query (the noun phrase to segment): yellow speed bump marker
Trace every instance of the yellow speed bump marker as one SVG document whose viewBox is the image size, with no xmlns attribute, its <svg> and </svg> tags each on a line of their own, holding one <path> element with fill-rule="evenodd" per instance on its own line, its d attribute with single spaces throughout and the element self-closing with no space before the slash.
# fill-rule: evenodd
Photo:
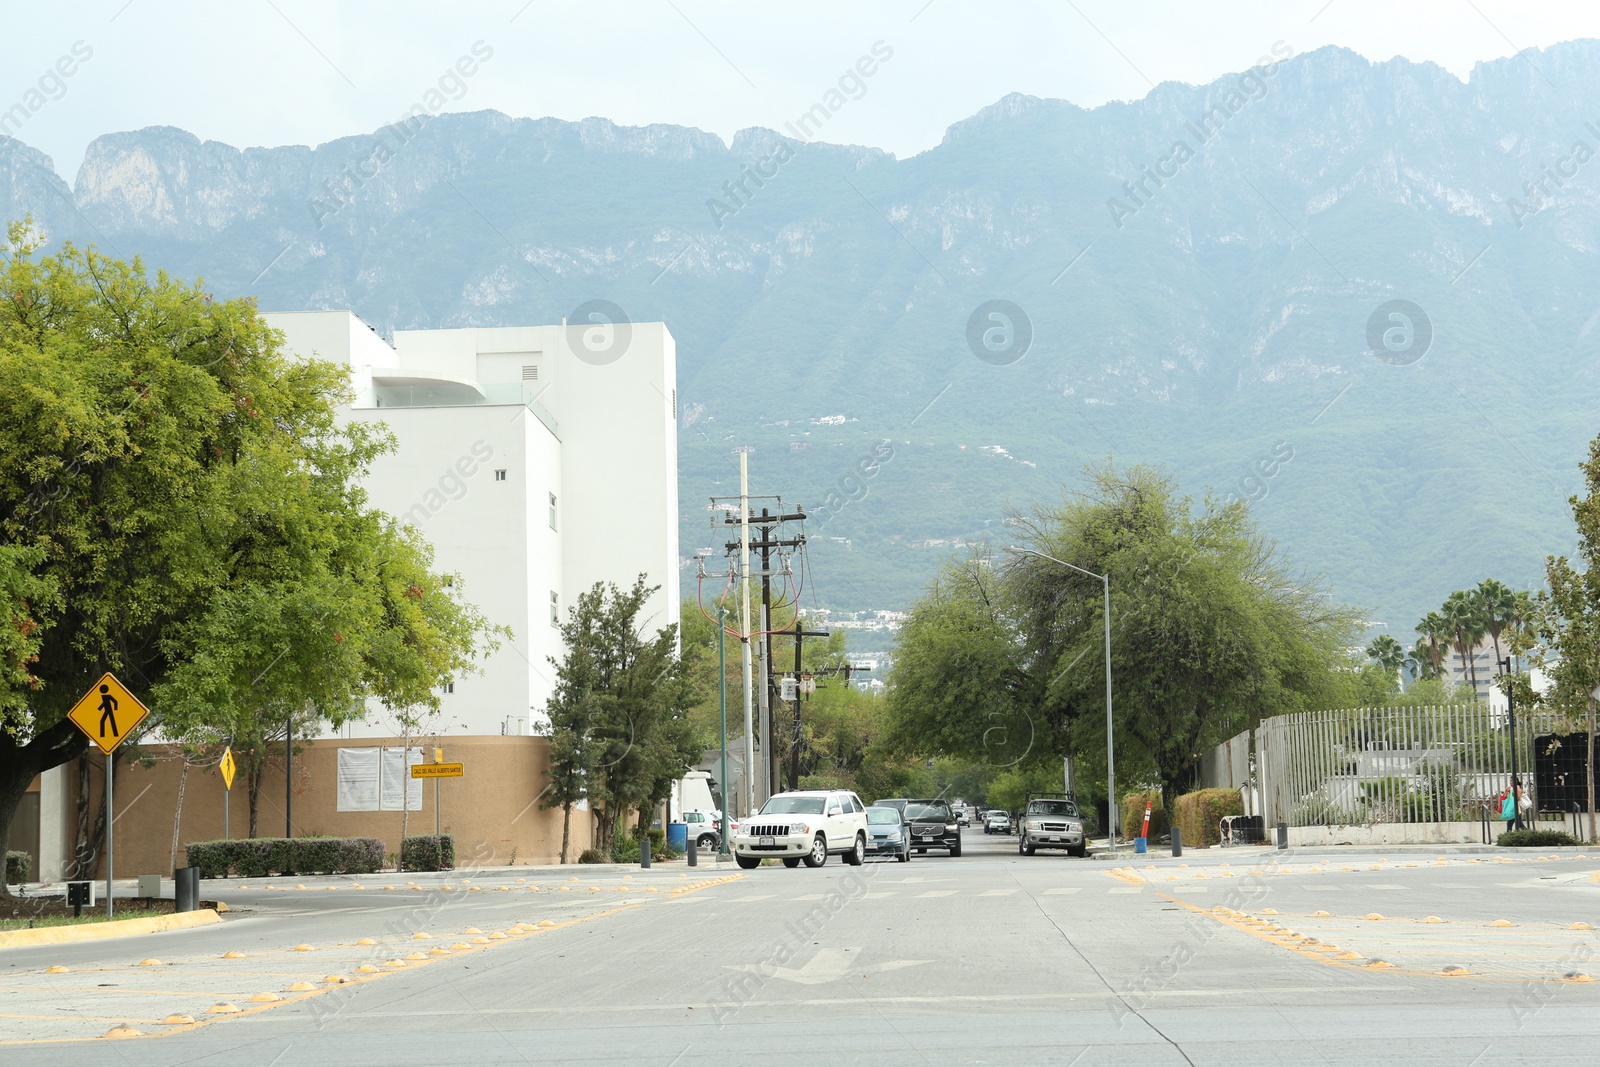
<svg viewBox="0 0 1600 1067">
<path fill-rule="evenodd" d="M 462 942 L 457 942 L 450 947 L 454 950 L 470 949 L 470 944 Z"/>
<path fill-rule="evenodd" d="M 1563 981 L 1578 983 L 1583 983 L 1592 982 L 1593 978 L 1586 973 L 1578 971 L 1567 972 L 1563 977 Z"/>
<path fill-rule="evenodd" d="M 425 932 L 418 932 L 413 934 L 411 939 L 416 940 L 432 939 L 432 935 Z"/>
<path fill-rule="evenodd" d="M 439 956 L 451 954 L 451 950 L 448 949 L 441 946 L 437 946 L 430 949 L 428 955 Z"/>
<path fill-rule="evenodd" d="M 235 959 L 246 958 L 246 954 L 238 951 L 228 951 L 220 958 L 227 959 Z"/>
<path fill-rule="evenodd" d="M 251 1002 L 258 1003 L 269 1003 L 276 1002 L 282 999 L 277 993 L 265 991 L 254 995 L 250 998 Z"/>
<path fill-rule="evenodd" d="M 149 967 L 158 966 L 162 966 L 162 961 L 154 957 L 141 960 L 138 966 Z"/>
<path fill-rule="evenodd" d="M 1512 922 L 1502 919 L 1497 919 L 1488 924 L 1490 927 L 1510 927 L 1514 925 Z"/>
<path fill-rule="evenodd" d="M 363 964 L 354 969 L 359 973 L 368 974 L 379 972 L 379 968 L 370 964 Z"/>
<path fill-rule="evenodd" d="M 1373 912 L 1364 916 L 1365 921 L 1380 921 L 1384 918 L 1380 913 Z"/>
<path fill-rule="evenodd" d="M 185 1013 L 174 1013 L 167 1016 L 160 1021 L 164 1025 L 192 1025 L 195 1021 L 193 1016 Z"/>
<path fill-rule="evenodd" d="M 1325 910 L 1318 910 L 1313 913 L 1313 917 L 1329 917 L 1330 913 Z"/>
<path fill-rule="evenodd" d="M 52 974 L 56 974 L 69 973 L 69 968 L 59 965 L 54 965 L 48 968 L 47 968 L 45 973 Z"/>
<path fill-rule="evenodd" d="M 492 940 L 507 939 L 507 934 L 497 931 L 487 935 Z"/>
<path fill-rule="evenodd" d="M 414 952 L 406 955 L 404 958 L 411 961 L 425 960 L 428 956 L 424 953 L 418 952 Z"/>
<path fill-rule="evenodd" d="M 479 934 L 483 932 L 478 928 L 469 926 L 462 931 L 463 934 Z"/>
<path fill-rule="evenodd" d="M 477 936 L 472 938 L 472 944 L 488 944 L 491 940 L 485 936 Z"/>
<path fill-rule="evenodd" d="M 287 992 L 303 992 L 312 990 L 316 987 L 308 982 L 301 981 L 290 984 L 287 988 Z"/>
<path fill-rule="evenodd" d="M 294 946 L 293 951 L 300 952 L 306 952 L 315 951 L 314 947 L 308 944 L 302 943 Z"/>
<path fill-rule="evenodd" d="M 138 1037 L 143 1036 L 143 1032 L 124 1023 L 123 1023 L 108 1030 L 103 1036 L 104 1038 L 113 1039 Z"/>
<path fill-rule="evenodd" d="M 1433 924 L 1444 923 L 1443 919 L 1437 916 L 1429 915 L 1420 920 L 1422 923 Z"/>
<path fill-rule="evenodd" d="M 1575 930 L 1589 930 L 1594 928 L 1590 924 L 1582 922 L 1576 922 L 1569 925 L 1566 929 Z"/>
<path fill-rule="evenodd" d="M 369 946 L 374 945 L 378 942 L 371 938 L 362 938 L 356 942 L 357 945 L 364 946 Z"/>
<path fill-rule="evenodd" d="M 220 1002 L 215 1004 L 207 1010 L 207 1014 L 236 1014 L 242 1010 L 235 1005 L 227 1002 Z"/>
<path fill-rule="evenodd" d="M 330 985 L 347 983 L 349 979 L 342 975 L 338 974 L 330 974 L 321 979 L 321 983 Z M 305 988 L 312 988 L 307 983 Z M 295 985 L 300 985 L 304 983 L 298 983 Z M 296 988 L 291 985 L 291 989 Z"/>
<path fill-rule="evenodd" d="M 1440 973 L 1444 975 L 1465 975 L 1470 973 L 1467 968 L 1457 965 L 1449 965 L 1442 968 Z"/>
<path fill-rule="evenodd" d="M 539 927 L 551 927 L 555 925 L 553 921 L 548 919 L 540 920 Z"/>
</svg>

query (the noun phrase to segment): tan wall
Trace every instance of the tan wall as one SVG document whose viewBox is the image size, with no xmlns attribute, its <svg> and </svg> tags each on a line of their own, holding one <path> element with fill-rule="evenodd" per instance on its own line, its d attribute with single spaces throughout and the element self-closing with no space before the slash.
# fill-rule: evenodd
<svg viewBox="0 0 1600 1067">
<path fill-rule="evenodd" d="M 442 830 L 455 836 L 458 865 L 510 865 L 559 863 L 562 832 L 562 811 L 541 809 L 537 800 L 546 783 L 548 741 L 545 737 L 451 737 L 444 742 L 445 761 L 464 763 L 464 778 L 440 780 Z M 123 759 L 116 768 L 115 864 L 118 878 L 147 874 L 171 874 L 174 821 L 182 763 L 167 746 L 147 746 L 141 751 L 155 761 L 149 768 Z M 366 836 L 384 839 L 387 853 L 397 852 L 402 833 L 402 812 L 340 812 L 336 810 L 337 750 L 342 747 L 400 747 L 399 739 L 309 740 L 294 757 L 293 829 L 296 836 Z M 223 785 L 215 767 L 191 767 L 185 785 L 177 864 L 185 863 L 182 843 L 223 838 Z M 258 803 L 258 837 L 282 836 L 284 829 L 284 766 L 281 756 L 267 763 Z M 432 834 L 435 824 L 435 783 L 424 780 L 422 810 L 406 813 L 406 835 Z M 235 777 L 229 821 L 234 838 L 248 837 L 248 800 L 243 773 Z M 588 813 L 573 811 L 570 860 L 591 843 L 592 827 Z M 93 806 L 103 804 L 103 776 L 96 766 L 90 776 Z M 76 773 L 69 777 L 74 794 L 66 808 L 75 810 Z M 431 758 L 430 746 L 412 742 Z"/>
</svg>

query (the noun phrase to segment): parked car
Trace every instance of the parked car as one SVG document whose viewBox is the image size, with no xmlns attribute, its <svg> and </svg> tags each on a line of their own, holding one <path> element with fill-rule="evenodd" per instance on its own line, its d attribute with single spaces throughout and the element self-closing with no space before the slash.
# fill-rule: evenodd
<svg viewBox="0 0 1600 1067">
<path fill-rule="evenodd" d="M 997 809 L 987 811 L 984 817 L 984 833 L 989 834 L 995 833 L 1004 834 L 1010 834 L 1010 813 Z"/>
<path fill-rule="evenodd" d="M 905 807 L 910 801 L 905 798 L 888 798 L 874 801 L 872 806 L 878 806 L 891 807 L 904 814 Z"/>
<path fill-rule="evenodd" d="M 910 800 L 906 806 L 904 817 L 911 829 L 913 847 L 918 854 L 922 854 L 929 848 L 947 849 L 951 857 L 959 857 L 961 853 L 961 832 L 954 813 L 946 801 L 938 799 Z"/>
<path fill-rule="evenodd" d="M 855 794 L 846 790 L 804 790 L 776 794 L 765 803 L 759 813 L 749 817 L 733 836 L 732 850 L 741 869 L 756 868 L 764 857 L 782 858 L 786 867 L 794 868 L 803 861 L 808 867 L 823 867 L 829 855 L 841 855 L 847 864 L 860 865 L 865 858 L 868 836 L 866 808 Z"/>
<path fill-rule="evenodd" d="M 873 805 L 866 810 L 869 835 L 867 849 L 868 855 L 893 856 L 898 862 L 909 862 L 911 855 L 911 831 L 902 814 L 892 807 Z"/>
<path fill-rule="evenodd" d="M 694 840 L 699 850 L 717 850 L 720 846 L 720 835 L 718 824 L 720 816 L 714 812 L 691 811 L 684 812 L 682 817 L 686 827 L 686 836 Z"/>
<path fill-rule="evenodd" d="M 1018 826 L 1019 855 L 1032 855 L 1040 848 L 1067 850 L 1071 855 L 1081 857 L 1088 855 L 1081 813 L 1072 797 L 1062 794 L 1029 798 Z"/>
</svg>

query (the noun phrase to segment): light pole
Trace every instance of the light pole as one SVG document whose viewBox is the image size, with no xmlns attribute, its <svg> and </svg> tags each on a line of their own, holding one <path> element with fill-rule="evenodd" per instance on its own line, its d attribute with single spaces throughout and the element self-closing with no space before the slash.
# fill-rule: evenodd
<svg viewBox="0 0 1600 1067">
<path fill-rule="evenodd" d="M 1102 582 L 1104 598 L 1104 623 L 1106 711 L 1107 775 L 1108 799 L 1108 849 L 1114 852 L 1116 843 L 1116 808 L 1114 766 L 1114 746 L 1111 661 L 1111 605 L 1109 591 L 1109 576 L 1096 573 L 1036 550 L 1008 545 L 1008 551 L 1014 554 L 1026 554 L 1050 561 Z"/>
<path fill-rule="evenodd" d="M 1509 829 L 1522 829 L 1521 808 L 1521 794 L 1524 788 L 1518 777 L 1518 755 L 1516 723 L 1514 709 L 1514 691 L 1509 681 L 1506 690 L 1508 723 L 1510 742 L 1510 764 L 1512 789 L 1516 814 Z M 1497 660 L 1496 664 L 1509 677 L 1512 673 L 1512 658 L 1508 656 Z"/>
<path fill-rule="evenodd" d="M 725 642 L 726 634 L 726 606 L 718 605 L 719 699 L 721 734 L 721 743 L 719 787 L 721 803 L 721 823 L 719 837 L 719 854 L 726 857 L 730 852 L 730 844 L 727 783 L 727 698 Z"/>
</svg>

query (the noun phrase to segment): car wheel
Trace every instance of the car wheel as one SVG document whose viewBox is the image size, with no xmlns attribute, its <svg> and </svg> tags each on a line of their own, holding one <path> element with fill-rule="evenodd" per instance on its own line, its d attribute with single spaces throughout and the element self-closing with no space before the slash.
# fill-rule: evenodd
<svg viewBox="0 0 1600 1067">
<path fill-rule="evenodd" d="M 714 835 L 708 834 L 699 836 L 696 840 L 697 848 L 701 850 L 711 850 L 715 848 L 716 844 L 716 839 Z"/>
<path fill-rule="evenodd" d="M 898 862 L 909 862 L 910 858 L 910 851 L 908 846 L 903 848 L 896 858 Z"/>
<path fill-rule="evenodd" d="M 851 851 L 845 854 L 844 859 L 847 865 L 860 866 L 864 862 L 865 854 L 865 842 L 864 835 L 858 834 L 853 847 Z"/>
<path fill-rule="evenodd" d="M 917 848 L 915 851 L 917 855 L 923 855 L 926 851 L 922 848 Z"/>
<path fill-rule="evenodd" d="M 962 846 L 958 839 L 958 842 L 950 848 L 950 856 L 953 858 L 959 858 L 962 854 Z"/>
<path fill-rule="evenodd" d="M 825 865 L 828 857 L 827 843 L 824 835 L 819 834 L 815 837 L 810 851 L 804 858 L 805 865 L 810 868 L 819 868 Z"/>
<path fill-rule="evenodd" d="M 1087 848 L 1085 843 L 1084 845 L 1080 845 L 1070 850 L 1070 854 L 1075 857 L 1081 858 L 1085 858 L 1087 854 Z"/>
<path fill-rule="evenodd" d="M 1021 840 L 1019 840 L 1018 847 L 1019 855 L 1028 856 L 1034 855 L 1035 850 L 1033 847 L 1026 844 Z"/>
<path fill-rule="evenodd" d="M 783 865 L 787 868 L 793 869 L 798 867 L 801 861 L 801 857 L 784 857 L 782 860 Z"/>
<path fill-rule="evenodd" d="M 736 855 L 736 861 L 739 867 L 743 869 L 753 869 L 759 866 L 760 862 L 759 857 L 740 855 Z"/>
</svg>

